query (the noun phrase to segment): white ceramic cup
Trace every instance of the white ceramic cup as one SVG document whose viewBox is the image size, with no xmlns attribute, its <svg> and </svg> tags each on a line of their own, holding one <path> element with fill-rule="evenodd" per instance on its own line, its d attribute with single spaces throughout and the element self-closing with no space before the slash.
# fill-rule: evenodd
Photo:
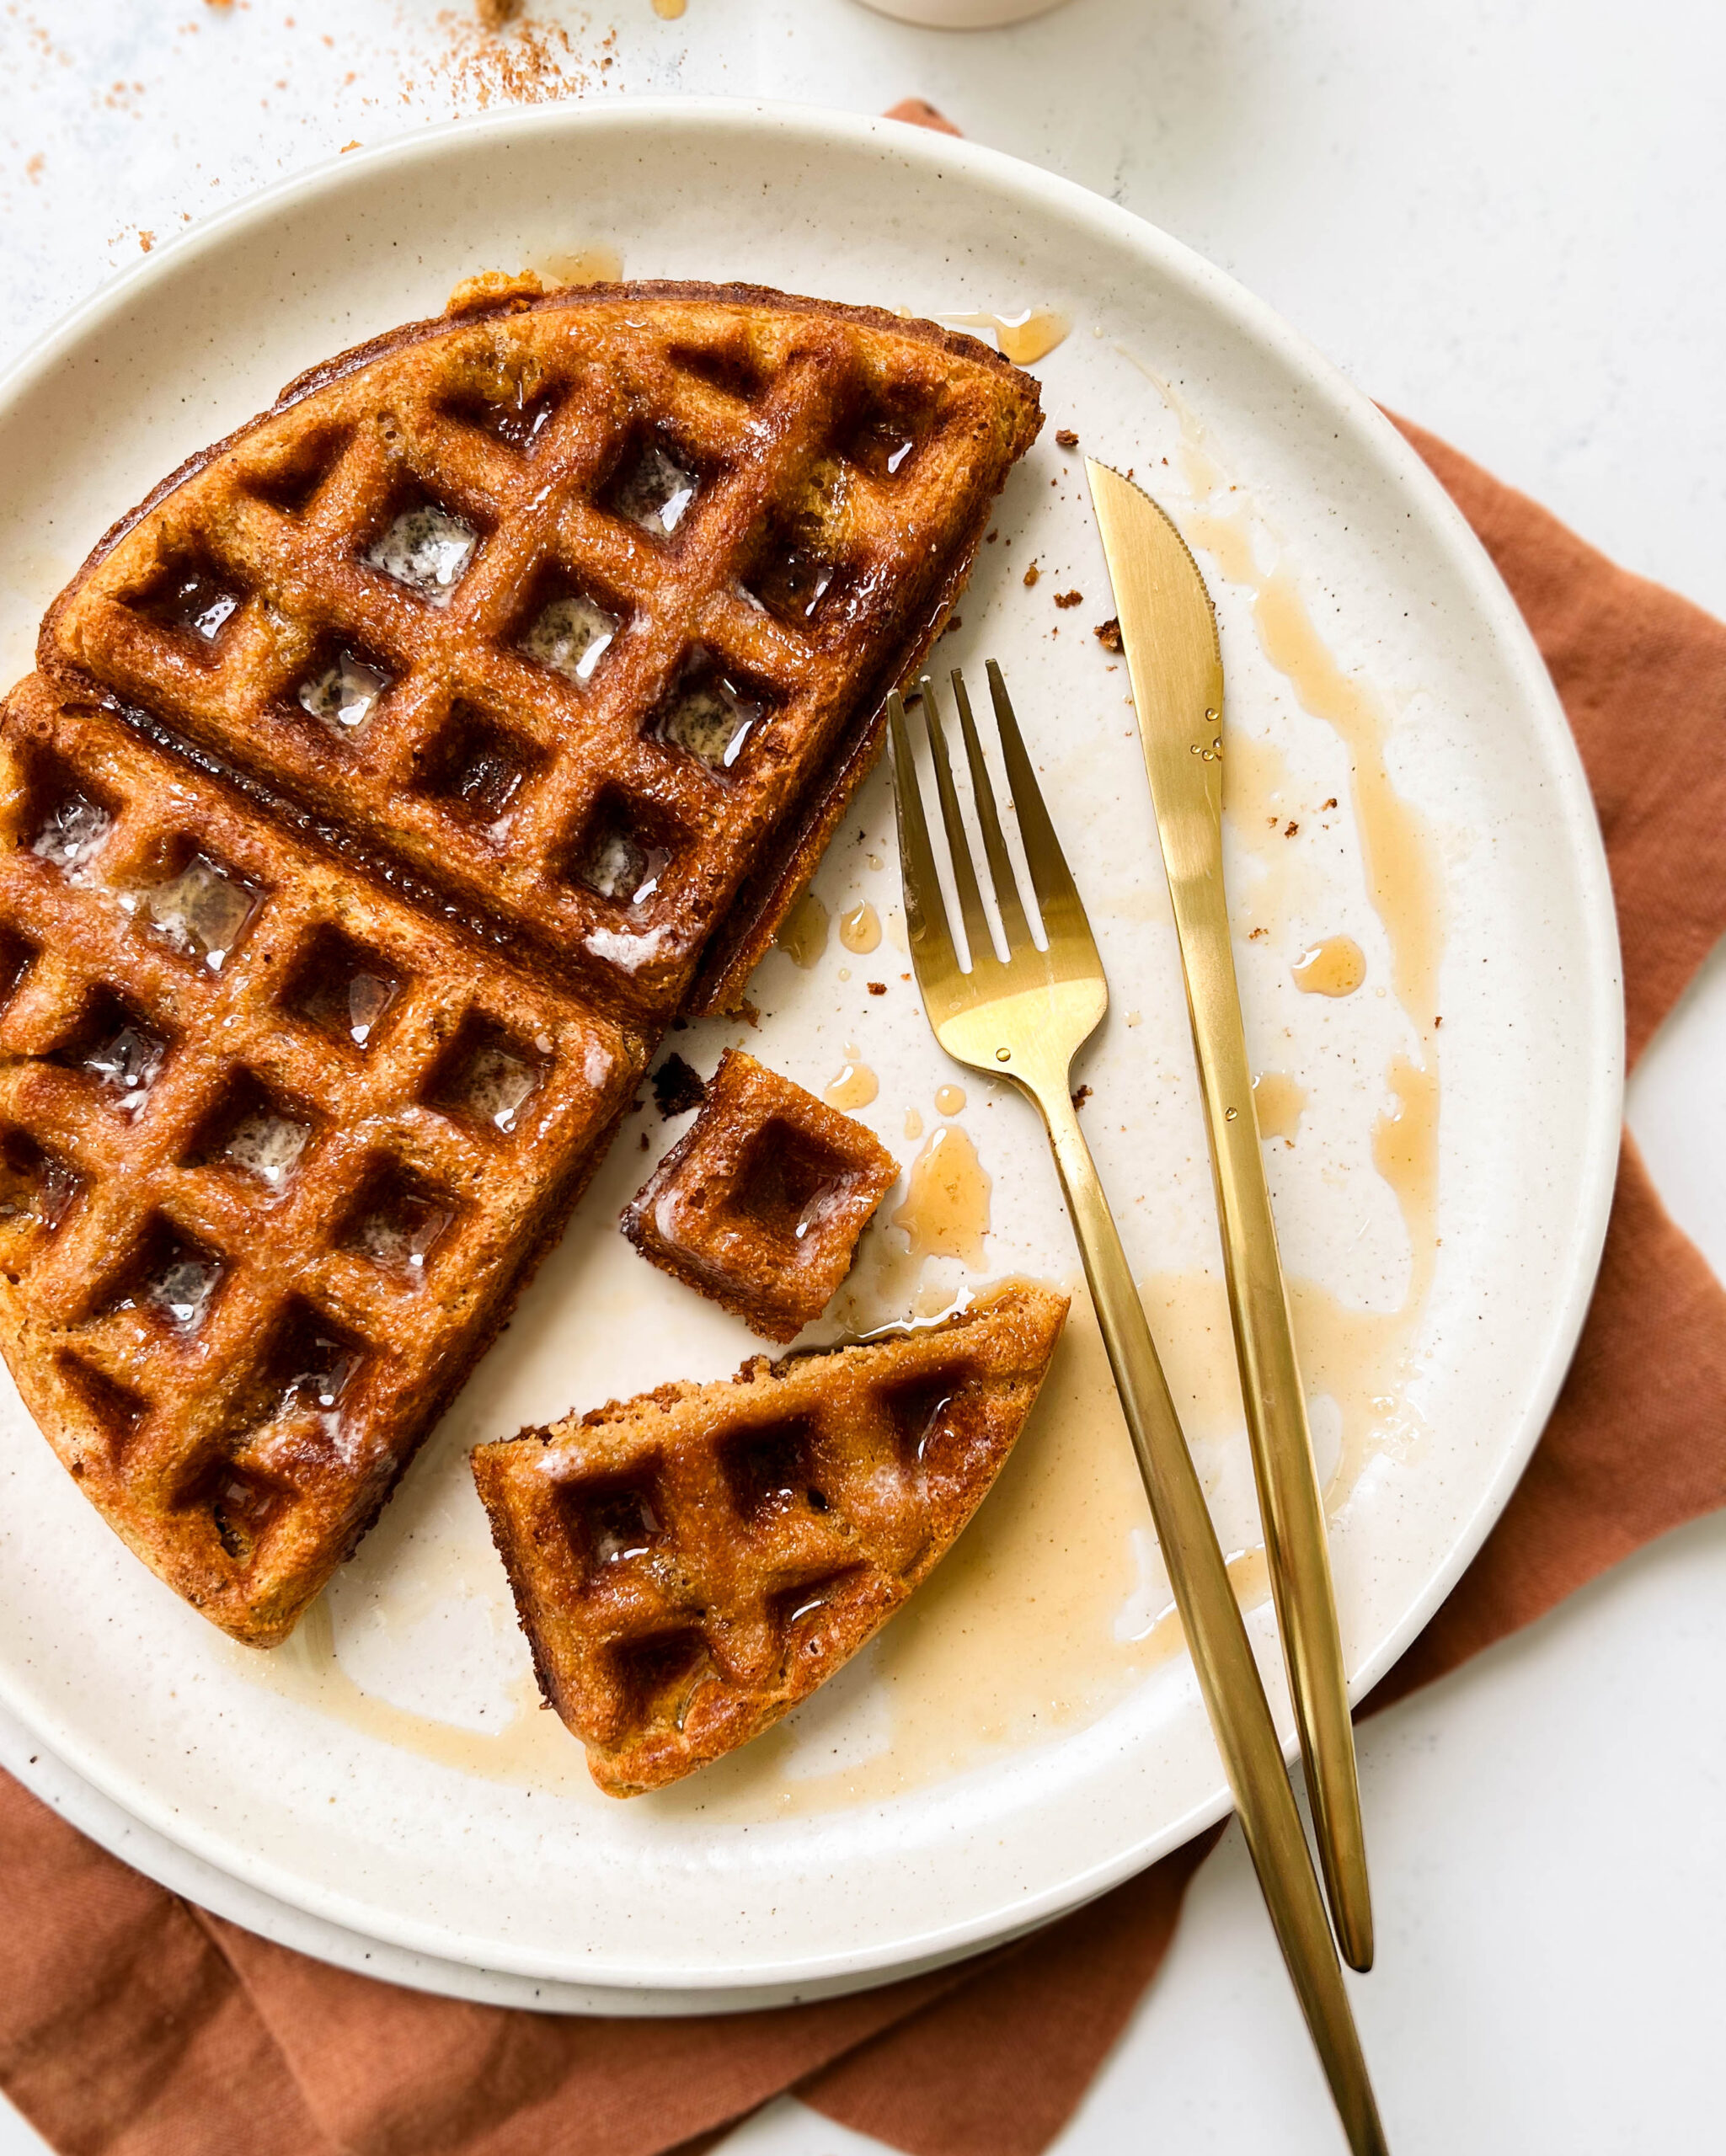
<svg viewBox="0 0 1726 2156">
<path fill-rule="evenodd" d="M 945 29 L 982 29 L 1021 21 L 1062 4 L 1062 0 L 865 0 L 865 3 L 882 13 L 910 23 Z"/>
</svg>

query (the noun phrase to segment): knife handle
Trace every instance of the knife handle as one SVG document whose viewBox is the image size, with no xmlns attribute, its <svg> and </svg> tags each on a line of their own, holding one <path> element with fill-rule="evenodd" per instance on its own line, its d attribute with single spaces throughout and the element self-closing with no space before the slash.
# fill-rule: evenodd
<svg viewBox="0 0 1726 2156">
<path fill-rule="evenodd" d="M 1043 1116 L 1185 1636 L 1263 1894 L 1354 2156 L 1387 2156 L 1387 2146 L 1334 1944 L 1264 1687 L 1197 1473 L 1186 1444 L 1119 1235 L 1063 1081 L 1057 1087 L 1029 1086 Z"/>
<path fill-rule="evenodd" d="M 1323 1504 L 1261 1149 L 1221 879 L 1212 876 L 1170 879 L 1215 1178 L 1228 1294 L 1268 1562 L 1327 1892 L 1343 1956 L 1355 1970 L 1367 1971 L 1373 1961 L 1373 1924 L 1352 1726 Z"/>
</svg>

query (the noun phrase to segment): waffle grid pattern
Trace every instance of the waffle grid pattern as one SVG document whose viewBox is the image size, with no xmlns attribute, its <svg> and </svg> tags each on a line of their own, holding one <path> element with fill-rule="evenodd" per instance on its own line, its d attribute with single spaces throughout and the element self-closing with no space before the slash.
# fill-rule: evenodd
<svg viewBox="0 0 1726 2156">
<path fill-rule="evenodd" d="M 555 1221 L 643 1069 L 643 1044 L 283 836 L 220 787 L 193 778 L 101 712 L 68 712 L 28 690 L 13 693 L 1 735 L 10 785 L 0 873 L 0 1145 L 3 1288 L 61 1414 L 72 1470 L 117 1527 L 182 1592 L 245 1636 L 284 1632 L 382 1501 L 449 1385 L 463 1373 L 540 1222 Z"/>
<path fill-rule="evenodd" d="M 803 878 L 863 769 L 884 691 L 922 654 L 970 563 L 995 492 L 1039 424 L 1034 384 L 981 349 L 925 326 L 735 286 L 633 286 L 540 299 L 493 291 L 475 310 L 398 330 L 291 384 L 273 410 L 185 465 L 109 534 L 43 622 L 37 677 L 13 692 L 0 741 L 0 1294 L 8 1359 L 39 1423 L 114 1528 L 172 1585 L 240 1639 L 276 1641 L 366 1529 L 410 1454 L 496 1329 L 598 1160 L 660 1031 L 686 995 L 729 995 Z M 732 970 L 691 987 L 709 945 Z"/>
<path fill-rule="evenodd" d="M 455 328 L 336 378 L 238 438 L 100 555 L 49 616 L 42 648 L 47 670 L 99 688 L 276 782 L 604 983 L 623 1003 L 669 1009 L 726 904 L 863 690 L 880 696 L 879 667 L 949 566 L 956 500 L 987 499 L 1035 427 L 1034 400 L 1002 392 L 1002 368 L 900 331 L 883 358 L 884 332 L 827 316 L 658 300 L 592 299 Z M 561 671 L 543 662 L 560 603 L 567 619 L 617 622 L 608 644 Z"/>
<path fill-rule="evenodd" d="M 906 1599 L 958 1534 L 997 1474 L 1034 1400 L 1064 1321 L 1065 1299 L 1023 1284 L 1008 1288 L 947 1326 L 861 1348 L 747 1366 L 734 1383 L 672 1388 L 544 1433 L 479 1449 L 472 1460 L 548 1698 L 588 1747 L 594 1778 L 613 1794 L 629 1794 L 674 1779 L 758 1733 L 831 1673 Z"/>
</svg>

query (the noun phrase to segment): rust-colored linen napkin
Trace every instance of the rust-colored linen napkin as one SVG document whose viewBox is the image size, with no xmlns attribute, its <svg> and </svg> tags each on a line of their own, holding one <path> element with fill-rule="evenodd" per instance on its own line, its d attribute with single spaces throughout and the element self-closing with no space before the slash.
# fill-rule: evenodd
<svg viewBox="0 0 1726 2156">
<path fill-rule="evenodd" d="M 952 1969 L 843 2000 L 743 2016 L 603 2021 L 463 2004 L 347 1974 L 265 1941 L 179 1900 L 87 1841 L 13 1780 L 0 1779 L 0 2084 L 56 2148 L 87 2156 L 692 2156 L 767 2099 L 788 2088 L 836 2119 L 922 2156 L 1037 2156 L 1066 2120 L 1165 1953 L 1187 1882 L 1216 1839 L 1215 1831 L 1035 1938 Z M 1551 666 L 1586 765 L 1606 837 L 1623 939 L 1631 1053 L 1639 1051 L 1726 925 L 1726 628 L 1670 594 L 1617 569 L 1541 510 L 1416 428 L 1404 428 L 1493 553 Z M 1664 1212 L 1627 1140 L 1601 1278 L 1570 1378 L 1520 1486 L 1472 1566 L 1371 1705 L 1397 1698 L 1538 1616 L 1636 1546 L 1726 1501 L 1726 1293 Z"/>
</svg>

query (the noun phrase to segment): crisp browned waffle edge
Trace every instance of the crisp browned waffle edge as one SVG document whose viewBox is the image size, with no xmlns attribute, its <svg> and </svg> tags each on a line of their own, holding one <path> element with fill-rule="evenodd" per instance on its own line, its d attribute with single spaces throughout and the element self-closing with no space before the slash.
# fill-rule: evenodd
<svg viewBox="0 0 1726 2156">
<path fill-rule="evenodd" d="M 44 620 L 40 652 L 52 674 L 51 682 L 31 682 L 19 691 L 50 734 L 57 727 L 66 732 L 74 768 L 83 745 L 95 743 L 100 756 L 143 759 L 138 768 L 152 776 L 135 790 L 147 808 L 183 777 L 182 798 L 195 812 L 200 803 L 221 803 L 214 828 L 227 831 L 244 861 L 240 865 L 267 883 L 270 861 L 276 856 L 317 864 L 311 880 L 355 895 L 359 920 L 369 919 L 368 908 L 377 906 L 396 923 L 391 934 L 449 947 L 435 969 L 452 976 L 452 986 L 459 995 L 473 984 L 465 979 L 477 966 L 479 974 L 494 979 L 521 968 L 519 978 L 531 978 L 540 1001 L 561 1002 L 566 1018 L 585 1017 L 603 1026 L 609 1020 L 631 1038 L 628 1061 L 633 1063 L 679 1000 L 710 1008 L 740 990 L 742 979 L 767 943 L 781 913 L 812 868 L 852 788 L 878 752 L 880 705 L 890 680 L 912 670 L 943 622 L 953 593 L 968 572 L 995 494 L 1009 467 L 1032 440 L 1040 423 L 1035 384 L 975 340 L 875 310 L 847 307 L 767 291 L 749 286 L 707 286 L 699 284 L 614 286 L 526 297 L 518 291 L 454 309 L 438 318 L 393 330 L 310 371 L 284 391 L 275 406 L 209 449 L 200 451 L 158 486 L 136 509 L 115 524 Z M 554 948 L 547 968 L 548 945 L 536 942 L 532 905 L 524 908 L 521 894 L 526 887 L 518 873 L 514 886 L 507 885 L 508 851 L 497 845 L 503 825 L 489 828 L 477 853 L 469 846 L 467 880 L 450 872 L 437 845 L 427 845 L 423 827 L 417 853 L 402 842 L 398 820 L 412 821 L 413 797 L 423 792 L 418 750 L 413 765 L 403 765 L 400 780 L 374 785 L 369 798 L 358 798 L 361 814 L 345 814 L 340 802 L 297 776 L 291 756 L 277 760 L 272 742 L 280 744 L 282 704 L 259 705 L 260 731 L 236 718 L 235 706 L 222 716 L 224 676 L 220 665 L 200 671 L 204 659 L 220 659 L 222 623 L 241 608 L 234 627 L 250 622 L 254 648 L 263 630 L 266 646 L 285 630 L 299 634 L 308 654 L 348 634 L 339 605 L 333 614 L 320 607 L 316 584 L 308 584 L 302 568 L 299 584 L 279 588 L 267 578 L 248 584 L 248 563 L 243 531 L 254 528 L 265 505 L 281 530 L 315 497 L 336 505 L 319 528 L 336 545 L 339 562 L 353 563 L 358 545 L 371 546 L 361 526 L 341 521 L 341 501 L 367 499 L 364 472 L 374 474 L 367 515 L 388 517 L 398 512 L 386 505 L 376 456 L 354 466 L 357 494 L 345 478 L 330 492 L 332 462 L 354 446 L 354 426 L 371 424 L 365 416 L 409 411 L 415 386 L 425 392 L 421 406 L 427 424 L 414 438 L 418 446 L 419 462 L 409 457 L 392 481 L 391 501 L 411 477 L 436 492 L 446 467 L 436 460 L 452 444 L 456 471 L 468 470 L 455 483 L 484 494 L 484 472 L 503 475 L 505 506 L 494 513 L 506 522 L 509 490 L 538 488 L 549 475 L 534 467 L 524 482 L 523 461 L 529 452 L 500 429 L 497 440 L 512 444 L 509 462 L 496 444 L 488 450 L 479 433 L 451 435 L 451 425 L 461 415 L 441 398 L 445 377 L 436 371 L 448 355 L 430 355 L 409 385 L 408 406 L 390 403 L 391 392 L 379 392 L 380 400 L 337 411 L 316 403 L 318 396 L 394 355 L 451 337 L 489 334 L 487 325 L 516 318 L 611 307 L 616 313 L 649 304 L 678 306 L 687 301 L 692 310 L 692 348 L 698 382 L 708 380 L 700 369 L 725 355 L 717 348 L 704 360 L 699 332 L 724 344 L 735 327 L 733 314 L 760 307 L 775 311 L 778 328 L 772 328 L 761 350 L 813 355 L 798 363 L 826 368 L 825 419 L 810 423 L 834 426 L 847 414 L 843 392 L 835 383 L 874 384 L 873 394 L 891 398 L 902 366 L 905 382 L 924 385 L 915 395 L 928 395 L 931 381 L 948 379 L 932 375 L 929 365 L 874 349 L 841 360 L 836 355 L 847 348 L 842 337 L 835 341 L 831 325 L 845 323 L 895 340 L 900 355 L 932 350 L 949 356 L 973 385 L 956 406 L 945 400 L 944 390 L 933 408 L 946 416 L 931 422 L 944 444 L 960 439 L 953 431 L 953 413 L 964 410 L 978 447 L 959 467 L 964 483 L 955 483 L 949 491 L 931 488 L 927 471 L 922 484 L 921 523 L 914 520 L 902 527 L 917 535 L 911 558 L 939 563 L 940 578 L 913 569 L 906 589 L 916 591 L 915 605 L 890 604 L 886 614 L 876 614 L 868 665 L 849 661 L 849 671 L 836 670 L 834 652 L 842 651 L 829 627 L 826 718 L 820 727 L 781 740 L 773 734 L 772 755 L 760 759 L 778 772 L 773 789 L 762 797 L 772 814 L 713 808 L 714 816 L 731 822 L 714 842 L 721 862 L 729 846 L 732 865 L 722 880 L 710 867 L 703 868 L 703 883 L 692 885 L 678 917 L 677 943 L 670 961 L 649 972 L 638 993 L 616 963 L 608 959 L 561 971 Z M 91 1284 L 109 1299 L 100 1307 L 62 1279 L 56 1284 L 56 1309 L 45 1315 L 25 1310 L 27 1289 L 9 1312 L 11 1339 L 8 1342 L 37 1418 L 53 1423 L 51 1436 L 88 1491 L 135 1549 L 168 1581 L 237 1636 L 265 1645 L 283 1636 L 334 1563 L 347 1554 L 384 1501 L 414 1448 L 505 1317 L 532 1265 L 553 1241 L 580 1188 L 602 1153 L 623 1097 L 608 1107 L 611 1122 L 573 1149 L 565 1145 L 555 1161 L 545 1164 L 516 1211 L 520 1247 L 505 1246 L 494 1252 L 489 1276 L 472 1283 L 462 1308 L 469 1319 L 476 1308 L 484 1308 L 489 1320 L 483 1326 L 467 1321 L 455 1328 L 465 1342 L 465 1353 L 442 1353 L 410 1401 L 405 1387 L 397 1386 L 392 1406 L 382 1417 L 382 1452 L 339 1494 L 323 1487 L 297 1510 L 305 1533 L 275 1538 L 276 1555 L 291 1562 L 249 1566 L 252 1577 L 217 1581 L 213 1587 L 205 1560 L 176 1544 L 175 1536 L 184 1526 L 185 1461 L 177 1460 L 169 1435 L 176 1412 L 184 1415 L 188 1444 L 201 1444 L 213 1460 L 233 1441 L 233 1431 L 215 1433 L 196 1381 L 196 1356 L 182 1357 L 183 1364 L 165 1380 L 160 1398 L 148 1383 L 130 1384 L 126 1373 L 159 1375 L 168 1365 L 159 1355 L 153 1364 L 124 1298 L 118 1304 L 110 1291 L 110 1277 L 131 1262 L 127 1236 L 132 1236 L 140 1221 L 120 1222 L 115 1246 L 85 1252 L 94 1271 Z M 211 559 L 217 572 L 222 567 L 222 549 L 239 532 L 227 578 L 243 594 L 220 617 L 217 626 L 197 632 L 210 646 L 188 675 L 184 657 L 168 666 L 166 677 L 152 677 L 150 664 L 126 680 L 125 664 L 117 675 L 85 669 L 79 652 L 100 660 L 104 647 L 100 629 L 83 647 L 69 643 L 64 633 L 68 619 L 77 616 L 83 595 L 142 525 L 149 536 L 142 541 L 144 551 L 110 577 L 109 607 L 155 607 L 145 583 L 179 560 L 184 551 L 215 548 Z M 716 469 L 722 480 L 729 469 L 724 444 L 742 440 L 738 431 L 768 420 L 794 429 L 798 406 L 796 398 L 775 397 L 769 387 L 757 414 L 745 412 L 757 392 L 723 380 L 722 363 L 704 405 L 703 391 L 677 387 L 681 318 L 658 323 L 659 359 L 641 367 L 625 360 L 621 382 L 634 402 L 618 406 L 616 401 L 624 392 L 615 385 L 608 392 L 616 430 L 625 423 L 638 434 L 660 424 L 653 384 L 668 386 L 674 392 L 670 408 L 676 426 L 692 428 L 711 452 L 714 439 L 721 458 Z M 159 953 L 132 979 L 141 947 L 125 945 L 124 933 L 95 922 L 87 906 L 83 915 L 67 915 L 75 927 L 73 949 L 54 953 L 55 964 L 44 974 L 40 966 L 13 979 L 14 990 L 24 985 L 17 998 L 26 1029 L 45 1021 L 45 1013 L 64 1026 L 76 1016 L 78 997 L 96 990 L 116 992 L 128 1008 L 149 1004 L 150 981 L 161 985 Z M 8 1118 L 24 1142 L 45 1135 L 54 1150 L 82 1159 L 74 1126 L 83 1113 L 69 1094 L 63 1054 L 47 1043 L 45 1075 L 40 1064 L 43 1043 L 20 1035 L 13 1062 L 3 1066 L 13 1105 L 30 1111 Z M 104 1407 L 92 1408 L 91 1380 L 67 1388 L 44 1372 L 59 1369 L 66 1360 L 67 1326 L 115 1335 L 104 1345 L 91 1336 L 73 1358 L 82 1357 L 102 1377 L 104 1356 L 117 1390 Z M 123 1419 L 141 1415 L 147 1439 L 131 1447 L 132 1467 L 146 1455 L 147 1489 L 125 1486 L 131 1473 L 96 1469 L 98 1438 L 106 1449 L 107 1469 L 114 1469 L 117 1401 L 125 1406 Z M 414 674 L 423 687 L 436 682 L 446 638 L 436 636 L 436 620 L 425 614 L 424 648 L 417 626 L 407 631 L 407 647 L 391 663 Z M 572 356 L 564 375 L 529 376 L 530 390 L 537 394 L 541 382 L 569 402 L 573 410 L 580 398 L 571 394 L 570 384 L 609 364 L 601 333 Z M 178 1166 L 160 1157 L 141 1165 L 136 1180 L 152 1205 L 164 1191 L 179 1206 L 197 1179 L 183 1159 Z M 754 582 L 749 563 L 758 558 L 739 554 L 735 526 L 728 557 L 722 548 L 716 558 L 724 574 L 720 584 L 702 587 L 732 594 L 724 603 L 735 616 L 737 599 L 748 597 L 758 615 L 762 611 L 740 584 L 724 579 L 748 574 Z M 98 1146 L 84 1167 L 118 1191 L 131 1172 L 125 1146 Z M 535 855 L 534 874 L 573 875 L 574 857 L 557 847 L 574 844 L 574 825 L 565 825 L 564 837 L 552 843 L 551 826 L 545 832 L 553 851 Z M 598 488 L 613 467 L 590 463 L 580 468 L 594 475 L 577 485 L 585 485 L 585 513 L 590 528 L 604 505 L 612 515 L 622 513 L 600 501 Z M 170 1030 L 195 1038 L 200 1023 L 177 987 L 168 997 Z M 687 817 L 692 800 L 697 802 L 696 825 L 705 813 L 697 801 L 700 792 L 679 780 L 670 794 L 672 808 Z M 874 512 L 877 534 L 911 512 L 879 495 Z M 41 864 L 16 856 L 13 865 L 24 879 L 18 887 L 42 915 L 29 887 Z M 804 453 L 836 457 L 857 453 L 835 435 Z M 173 682 L 201 680 L 203 686 L 184 710 L 176 705 Z M 311 490 L 277 502 L 273 489 L 285 483 L 291 492 L 302 482 L 295 476 L 302 467 L 312 472 Z M 652 607 L 653 579 L 660 574 L 650 571 L 645 588 L 638 574 L 634 604 Z M 294 632 L 291 591 L 306 595 L 308 610 Z M 514 637 L 520 630 L 507 627 L 515 616 L 500 615 L 489 634 Z M 786 318 L 810 318 L 815 326 L 787 337 Z M 483 510 L 475 515 L 481 530 L 482 554 L 493 527 Z M 438 723 L 449 734 L 462 713 L 453 705 Z M 243 1444 L 238 1455 L 239 1469 L 248 1474 L 257 1465 Z M 292 696 L 281 684 L 302 679 L 299 674 L 284 674 L 269 695 Z M 195 490 L 211 472 L 221 473 L 215 493 Z M 51 1111 L 45 1134 L 30 1115 L 45 1106 Z M 517 548 L 508 558 L 538 564 L 541 558 Z M 492 423 L 489 418 L 462 420 L 462 424 L 483 429 L 489 437 Z M 767 491 L 756 498 L 766 511 L 782 498 Z M 591 433 L 601 424 L 577 414 L 574 424 Z M 232 470 L 223 470 L 222 460 L 232 452 L 246 451 Z M 140 650 L 149 662 L 150 635 L 140 645 L 134 636 L 133 659 Z M 206 1223 L 200 1231 L 206 1245 L 222 1236 Z M 232 1267 L 240 1261 L 225 1243 L 218 1252 Z M 182 1077 L 198 1058 L 182 1056 L 177 1067 Z M 893 561 L 906 553 L 907 541 L 880 558 Z M 239 522 L 230 528 L 222 521 L 230 508 L 238 513 Z M 542 758 L 548 752 L 543 720 L 538 737 Z M 157 630 L 153 649 L 159 655 L 168 648 Z M 857 423 L 874 427 L 877 423 L 867 409 Z M 979 383 L 998 385 L 1001 394 L 984 393 Z M 440 744 L 423 730 L 420 738 L 431 750 Z M 257 1472 L 267 1476 L 281 1468 L 267 1462 Z M 585 723 L 579 708 L 574 713 L 575 731 Z M 58 1132 L 51 1126 L 56 1113 L 67 1126 Z M 43 948 L 44 937 L 35 933 L 32 950 Z M 133 632 L 147 627 L 142 616 L 133 624 Z M 389 604 L 402 616 L 399 593 Z M 704 967 L 698 982 L 693 979 L 697 961 Z M 505 658 L 518 648 L 498 644 Z M 339 1193 L 344 1204 L 353 1198 L 352 1191 Z M 361 400 L 372 397 L 369 387 L 361 387 Z M 245 594 L 259 603 L 248 611 Z M 182 488 L 193 489 L 184 500 L 177 500 Z M 160 510 L 163 521 L 152 523 L 152 514 Z M 326 1112 L 339 1121 L 339 1106 Z M 791 668 L 794 683 L 805 676 Z M 781 462 L 783 471 L 804 468 Z M 589 749 L 588 764 L 593 766 L 596 750 Z M 40 1249 L 32 1255 L 32 1266 L 42 1257 Z M 681 633 L 692 634 L 695 616 Z M 638 783 L 620 773 L 618 782 Z M 555 425 L 547 440 L 559 439 Z M 446 705 L 456 688 L 444 691 Z M 632 756 L 622 735 L 619 746 Z M 262 488 L 254 498 L 247 488 Z M 748 346 L 745 357 L 754 355 L 755 347 Z M 293 723 L 303 726 L 303 712 Z"/>
<path fill-rule="evenodd" d="M 210 1620 L 245 1645 L 277 1645 L 370 1526 L 429 1431 L 496 1337 L 597 1166 L 646 1063 L 645 1043 L 517 972 L 455 925 L 418 912 L 361 872 L 265 819 L 243 795 L 163 751 L 101 706 L 70 707 L 33 676 L 0 707 L 0 1344 L 25 1405 L 80 1489 L 140 1559 Z M 516 1030 L 544 1059 L 531 1113 L 503 1131 L 441 1104 L 474 1027 Z M 172 888 L 185 861 L 212 862 L 241 880 L 253 909 L 216 968 L 152 926 L 152 893 Z M 366 1047 L 345 1046 L 299 1011 L 320 953 L 348 947 L 377 953 L 397 987 Z M 254 1146 L 223 1150 L 237 1116 L 280 1110 L 300 1120 L 302 1149 L 278 1180 L 259 1175 Z M 165 1044 L 135 1098 L 92 1072 L 115 1064 L 94 1033 L 119 1019 Z M 320 1409 L 282 1358 L 307 1328 L 356 1360 Z M 33 846 L 44 816 L 72 798 L 99 805 L 107 824 L 86 858 Z M 406 1256 L 395 1241 L 403 1225 L 430 1241 Z"/>
<path fill-rule="evenodd" d="M 953 522 L 939 582 L 922 597 L 915 621 L 905 623 L 892 659 L 858 688 L 844 725 L 778 818 L 705 941 L 693 975 L 681 983 L 678 1006 L 692 1016 L 738 1007 L 748 975 L 769 947 L 784 913 L 806 883 L 852 794 L 878 757 L 884 736 L 885 694 L 921 667 L 970 575 L 999 486 L 1041 429 L 1036 382 L 973 336 L 878 308 L 831 302 L 745 283 L 644 280 L 556 290 L 533 296 L 517 288 L 383 334 L 309 369 L 286 387 L 274 406 L 186 461 L 110 528 L 45 616 L 38 648 L 42 670 L 71 691 L 126 702 L 128 698 L 82 664 L 66 629 L 83 589 L 115 548 L 153 510 L 264 426 L 372 363 L 475 323 L 521 315 L 592 308 L 622 301 L 676 302 L 800 314 L 930 346 L 995 378 L 1013 414 L 989 479 L 949 503 Z M 313 813 L 348 823 L 340 808 L 279 773 L 254 766 L 248 774 L 281 788 Z M 423 854 L 409 866 L 439 881 L 436 856 Z M 378 845 L 378 833 L 350 827 L 350 834 L 362 847 Z M 234 744 L 205 743 L 216 755 L 234 755 Z M 463 896 L 473 904 L 478 895 L 471 883 Z"/>
<path fill-rule="evenodd" d="M 849 1270 L 858 1239 L 900 1171 L 897 1160 L 869 1130 L 741 1050 L 725 1050 L 693 1123 L 661 1161 L 621 1216 L 622 1233 L 643 1256 L 664 1272 L 733 1312 L 763 1338 L 787 1343 L 823 1311 Z"/>
<path fill-rule="evenodd" d="M 829 1351 L 747 1362 L 732 1381 L 678 1384 L 478 1449 L 469 1457 L 546 1699 L 585 1747 L 593 1778 L 610 1795 L 632 1796 L 677 1780 L 766 1731 L 857 1652 L 920 1585 L 971 1518 L 1009 1454 L 1047 1371 L 1066 1314 L 1067 1298 L 1033 1283 L 1009 1283 L 944 1324 Z"/>
</svg>

